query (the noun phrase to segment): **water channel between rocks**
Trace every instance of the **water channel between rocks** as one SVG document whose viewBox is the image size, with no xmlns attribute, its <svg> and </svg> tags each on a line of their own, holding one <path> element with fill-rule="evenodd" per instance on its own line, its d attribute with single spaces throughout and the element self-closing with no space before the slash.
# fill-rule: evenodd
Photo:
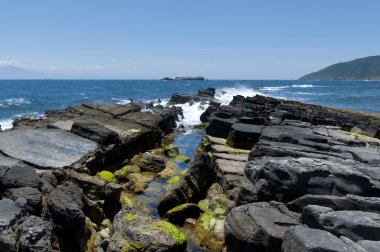
<svg viewBox="0 0 380 252">
<path fill-rule="evenodd" d="M 174 177 L 180 172 L 188 168 L 191 163 L 186 163 L 178 161 L 175 161 L 178 165 L 176 172 L 173 176 L 167 179 L 154 179 L 150 181 L 147 188 L 144 192 L 133 197 L 133 199 L 137 201 L 142 203 L 148 207 L 150 211 L 152 216 L 160 218 L 160 215 L 158 214 L 157 207 L 161 199 L 171 186 L 167 184 L 167 181 Z M 202 139 L 204 132 L 199 130 L 195 130 L 190 133 L 186 134 L 182 133 L 177 133 L 174 139 L 173 144 L 179 148 L 179 154 L 187 156 L 193 159 L 196 150 Z M 187 251 L 204 251 L 199 245 L 195 238 L 195 234 L 191 230 L 179 227 L 188 237 Z"/>
</svg>

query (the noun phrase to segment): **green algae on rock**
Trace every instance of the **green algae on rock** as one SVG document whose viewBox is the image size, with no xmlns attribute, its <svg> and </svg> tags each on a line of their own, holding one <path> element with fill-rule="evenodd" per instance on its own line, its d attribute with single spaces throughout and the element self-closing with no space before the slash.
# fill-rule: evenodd
<svg viewBox="0 0 380 252">
<path fill-rule="evenodd" d="M 166 182 L 169 185 L 173 185 L 179 181 L 188 170 L 189 169 L 185 169 L 181 171 L 180 171 L 177 175 L 173 177 Z"/>
<path fill-rule="evenodd" d="M 104 171 L 106 170 L 99 172 L 98 171 L 97 176 L 109 182 L 114 182 L 115 177 L 113 173 L 109 171 Z"/>
<path fill-rule="evenodd" d="M 185 163 L 189 163 L 191 160 L 188 156 L 182 155 L 179 155 L 175 156 L 175 159 Z"/>
<path fill-rule="evenodd" d="M 166 164 L 165 169 L 159 173 L 158 174 L 158 178 L 163 179 L 169 178 L 170 177 L 175 174 L 176 171 L 178 167 L 178 164 L 175 162 L 171 160 L 169 160 Z"/>
<path fill-rule="evenodd" d="M 184 233 L 180 232 L 178 228 L 176 226 L 169 222 L 160 220 L 161 221 L 158 221 L 151 226 L 152 230 L 157 230 L 162 232 L 173 238 L 176 242 L 178 244 L 182 244 L 186 242 L 187 242 L 187 237 Z"/>
<path fill-rule="evenodd" d="M 173 158 L 177 156 L 179 153 L 179 151 L 177 147 L 173 144 L 168 144 L 170 145 L 166 145 L 163 149 L 164 155 L 169 158 Z"/>
</svg>

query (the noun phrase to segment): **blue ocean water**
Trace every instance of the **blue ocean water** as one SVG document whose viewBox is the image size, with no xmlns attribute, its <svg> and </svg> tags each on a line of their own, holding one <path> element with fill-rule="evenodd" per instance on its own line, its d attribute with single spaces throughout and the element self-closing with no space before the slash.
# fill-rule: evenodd
<svg viewBox="0 0 380 252">
<path fill-rule="evenodd" d="M 13 119 L 25 116 L 42 117 L 46 109 L 61 109 L 74 104 L 80 104 L 91 101 L 97 102 L 126 103 L 129 99 L 142 100 L 168 99 L 172 93 L 194 93 L 201 88 L 213 87 L 217 89 L 219 98 L 228 103 L 232 96 L 238 94 L 246 96 L 252 96 L 256 94 L 261 94 L 281 98 L 301 101 L 309 103 L 356 110 L 380 114 L 380 82 L 364 81 L 312 81 L 288 80 L 284 81 L 274 80 L 246 80 L 242 81 L 236 80 L 183 81 L 137 80 L 0 80 L 0 124 L 4 128 L 9 128 Z"/>
</svg>

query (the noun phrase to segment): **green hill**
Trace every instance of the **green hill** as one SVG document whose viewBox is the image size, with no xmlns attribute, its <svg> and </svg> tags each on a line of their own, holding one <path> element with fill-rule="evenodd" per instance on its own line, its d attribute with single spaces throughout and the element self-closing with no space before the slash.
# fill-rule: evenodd
<svg viewBox="0 0 380 252">
<path fill-rule="evenodd" d="M 300 78 L 302 80 L 380 80 L 380 56 L 372 56 L 345 62 L 335 64 L 318 71 L 306 75 Z"/>
</svg>

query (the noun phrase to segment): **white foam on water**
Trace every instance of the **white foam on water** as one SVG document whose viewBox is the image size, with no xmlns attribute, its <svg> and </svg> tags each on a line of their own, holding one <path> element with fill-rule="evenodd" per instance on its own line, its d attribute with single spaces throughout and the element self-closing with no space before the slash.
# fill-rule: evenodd
<svg viewBox="0 0 380 252">
<path fill-rule="evenodd" d="M 0 125 L 3 131 L 4 130 L 11 129 L 13 126 L 13 124 L 12 124 L 14 120 L 12 119 L 0 119 Z"/>
<path fill-rule="evenodd" d="M 28 113 L 14 115 L 12 118 L 6 118 L 0 119 L 0 124 L 2 129 L 5 130 L 13 128 L 13 121 L 17 119 L 23 118 L 38 119 L 45 118 L 45 114 L 43 114 L 36 112 L 32 112 Z"/>
<path fill-rule="evenodd" d="M 298 84 L 300 85 L 293 84 L 295 85 L 291 85 L 291 87 L 296 88 L 309 88 L 314 87 L 314 85 L 308 84 Z"/>
<path fill-rule="evenodd" d="M 0 107 L 4 107 L 19 106 L 25 104 L 30 104 L 30 101 L 24 98 L 6 98 L 8 99 L 0 100 Z"/>
<path fill-rule="evenodd" d="M 291 86 L 262 86 L 264 87 L 259 87 L 258 90 L 263 91 L 270 91 L 268 92 L 280 91 L 288 88 Z"/>
<path fill-rule="evenodd" d="M 239 87 L 231 88 L 225 88 L 217 89 L 216 91 L 215 98 L 219 100 L 222 104 L 223 105 L 227 105 L 232 101 L 233 97 L 237 95 L 241 95 L 245 97 L 252 97 L 258 95 L 264 95 L 264 94 L 259 92 L 259 91 L 252 88 L 248 88 L 243 86 Z"/>
</svg>

